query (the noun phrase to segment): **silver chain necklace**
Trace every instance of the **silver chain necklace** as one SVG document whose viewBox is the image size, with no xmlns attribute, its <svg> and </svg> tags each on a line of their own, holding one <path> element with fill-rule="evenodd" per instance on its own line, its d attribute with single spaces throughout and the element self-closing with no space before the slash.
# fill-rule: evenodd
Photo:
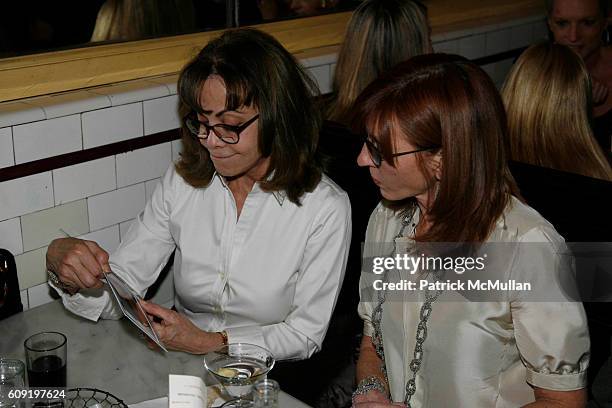
<svg viewBox="0 0 612 408">
<path fill-rule="evenodd" d="M 412 373 L 412 378 L 407 381 L 405 388 L 405 392 L 404 403 L 407 408 L 411 408 L 410 401 L 416 390 L 416 376 L 422 364 L 423 352 L 423 345 L 427 337 L 427 323 L 431 315 L 433 302 L 437 299 L 441 292 L 440 290 L 435 291 L 425 290 L 425 301 L 420 309 L 419 320 L 417 327 L 415 347 L 413 353 L 413 358 L 410 363 L 409 367 Z M 372 313 L 372 323 L 374 327 L 374 334 L 372 341 L 376 352 L 382 363 L 381 368 L 387 384 L 389 384 L 387 374 L 385 359 L 381 324 L 382 320 L 383 305 L 386 299 L 386 291 L 382 290 L 378 292 L 378 302 Z M 406 214 L 402 220 L 400 230 L 394 239 L 393 250 L 391 256 L 395 255 L 397 248 L 396 240 L 404 236 L 404 230 L 409 224 L 415 213 L 415 208 Z M 386 282 L 388 271 L 385 271 L 383 278 Z M 416 228 L 414 222 L 412 234 L 414 237 Z"/>
</svg>

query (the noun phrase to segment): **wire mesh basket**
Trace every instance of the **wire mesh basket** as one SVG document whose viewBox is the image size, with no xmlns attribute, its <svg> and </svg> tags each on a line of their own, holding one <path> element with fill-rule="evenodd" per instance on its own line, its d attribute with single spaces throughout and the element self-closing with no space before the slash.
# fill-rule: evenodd
<svg viewBox="0 0 612 408">
<path fill-rule="evenodd" d="M 64 401 L 64 408 L 127 408 L 127 406 L 124 402 L 108 392 L 93 388 L 74 388 L 66 390 L 66 397 Z"/>
</svg>

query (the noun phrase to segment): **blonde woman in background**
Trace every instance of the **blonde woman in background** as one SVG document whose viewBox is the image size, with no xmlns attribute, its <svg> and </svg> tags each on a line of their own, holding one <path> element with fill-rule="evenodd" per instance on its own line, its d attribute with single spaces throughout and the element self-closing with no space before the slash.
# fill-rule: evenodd
<svg viewBox="0 0 612 408">
<path fill-rule="evenodd" d="M 427 8 L 421 2 L 414 0 L 366 0 L 354 11 L 347 28 L 345 38 L 340 51 L 333 81 L 333 95 L 327 110 L 328 119 L 344 124 L 350 119 L 352 104 L 363 89 L 383 72 L 400 62 L 416 55 L 431 52 L 430 30 L 427 17 Z"/>
<path fill-rule="evenodd" d="M 602 150 L 593 136 L 589 123 L 592 102 L 590 77 L 585 65 L 579 55 L 564 45 L 547 43 L 542 43 L 531 47 L 522 54 L 513 67 L 504 85 L 502 92 L 507 111 L 511 149 L 511 159 L 536 165 L 612 181 L 612 170 Z"/>
<path fill-rule="evenodd" d="M 91 42 L 119 40 L 134 40 L 157 36 L 180 34 L 195 30 L 195 13 L 192 0 L 107 0 L 99 10 L 91 39 Z"/>
</svg>

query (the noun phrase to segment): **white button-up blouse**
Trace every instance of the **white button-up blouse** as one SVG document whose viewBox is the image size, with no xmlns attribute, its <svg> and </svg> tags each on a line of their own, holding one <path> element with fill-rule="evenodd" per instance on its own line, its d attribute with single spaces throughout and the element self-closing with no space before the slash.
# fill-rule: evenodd
<svg viewBox="0 0 612 408">
<path fill-rule="evenodd" d="M 118 248 L 110 257 L 111 268 L 142 294 L 156 280 L 172 252 L 176 249 L 173 267 L 175 291 L 175 308 L 189 318 L 200 328 L 207 331 L 227 330 L 230 342 L 248 342 L 268 348 L 279 359 L 305 359 L 320 348 L 342 283 L 351 234 L 350 205 L 346 193 L 325 176 L 313 191 L 302 195 L 300 207 L 287 199 L 283 193 L 263 192 L 257 182 L 247 197 L 239 218 L 233 196 L 221 176 L 215 175 L 207 188 L 195 188 L 187 184 L 171 165 L 154 192 L 151 199 L 132 225 Z M 117 312 L 107 292 L 82 291 L 73 296 L 62 293 L 64 303 L 68 309 L 92 320 L 117 317 Z"/>
</svg>

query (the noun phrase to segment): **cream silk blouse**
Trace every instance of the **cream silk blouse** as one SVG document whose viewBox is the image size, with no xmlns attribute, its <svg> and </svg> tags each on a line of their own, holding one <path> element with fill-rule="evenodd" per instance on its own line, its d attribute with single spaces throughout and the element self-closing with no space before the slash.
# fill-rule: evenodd
<svg viewBox="0 0 612 408">
<path fill-rule="evenodd" d="M 417 390 L 411 401 L 412 407 L 516 407 L 535 401 L 532 386 L 554 390 L 575 390 L 585 387 L 589 352 L 589 338 L 585 314 L 581 302 L 529 302 L 517 300 L 508 301 L 469 302 L 445 301 L 441 298 L 433 303 L 433 309 L 427 325 L 427 335 L 421 367 L 416 379 Z M 404 401 L 406 383 L 412 376 L 409 364 L 413 357 L 420 308 L 423 302 L 412 299 L 408 301 L 386 301 L 383 306 L 382 331 L 386 364 L 392 399 L 397 402 Z M 488 240 L 498 242 L 543 242 L 563 244 L 563 240 L 550 224 L 533 209 L 513 197 Z M 389 252 L 375 253 L 386 243 L 392 243 L 400 230 L 401 220 L 395 212 L 379 205 L 371 216 L 366 235 L 366 256 L 387 256 Z M 362 271 L 362 296 L 359 312 L 364 321 L 364 335 L 373 336 L 372 313 L 377 301 L 363 296 L 365 286 L 370 284 L 366 274 L 372 271 Z M 555 253 L 550 253 L 530 260 L 524 269 L 535 274 L 555 269 Z"/>
<path fill-rule="evenodd" d="M 151 199 L 132 225 L 117 250 L 111 255 L 110 264 L 113 270 L 142 294 L 155 281 L 172 252 L 176 248 L 173 267 L 175 291 L 175 307 L 203 330 L 214 331 L 227 330 L 229 341 L 253 343 L 268 348 L 279 359 L 304 359 L 320 348 L 342 283 L 351 234 L 350 206 L 347 194 L 325 176 L 314 190 L 301 198 L 301 207 L 294 204 L 281 193 L 263 192 L 257 182 L 247 197 L 239 218 L 233 196 L 221 177 L 216 174 L 206 188 L 193 188 L 184 181 L 171 166 L 154 192 Z M 65 306 L 73 312 L 92 320 L 117 317 L 117 308 L 110 300 L 108 291 L 86 291 L 71 296 L 61 293 Z"/>
</svg>

